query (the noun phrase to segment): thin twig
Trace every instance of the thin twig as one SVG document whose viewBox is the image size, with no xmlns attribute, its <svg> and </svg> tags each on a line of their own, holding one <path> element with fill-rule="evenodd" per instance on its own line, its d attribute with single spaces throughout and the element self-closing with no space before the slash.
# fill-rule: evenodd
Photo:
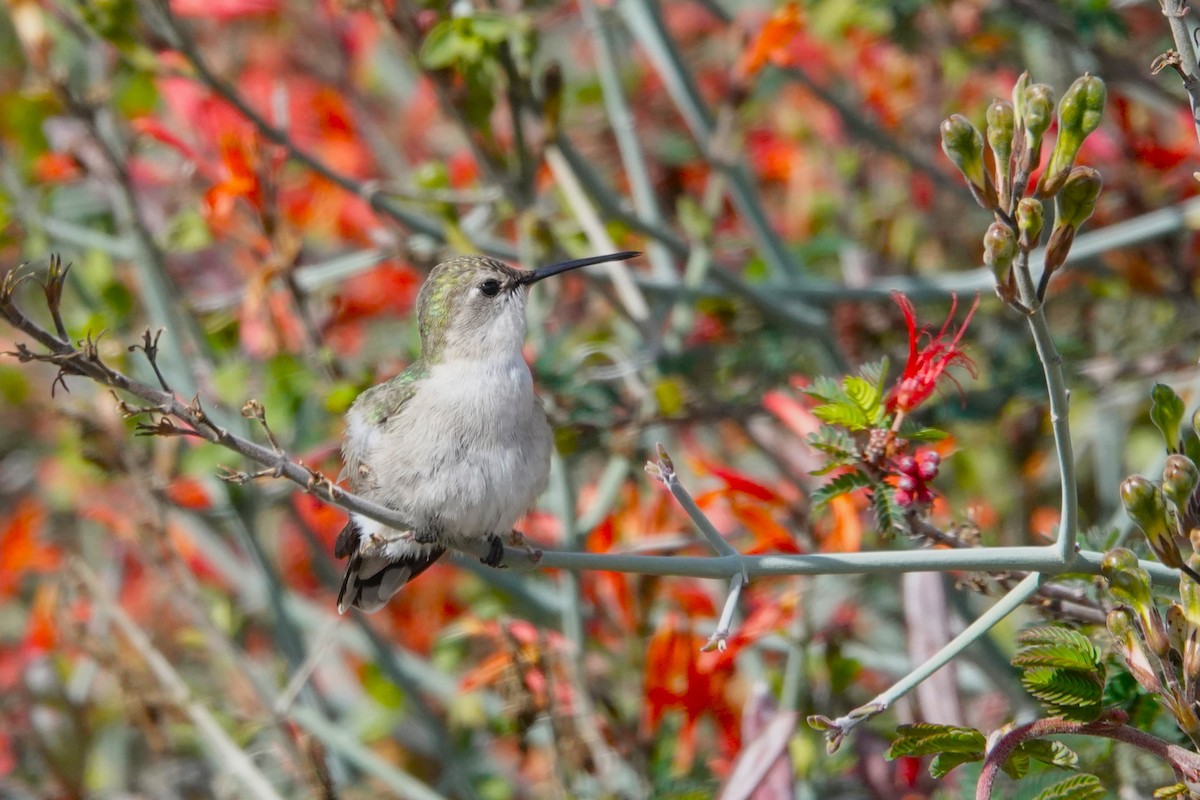
<svg viewBox="0 0 1200 800">
<path fill-rule="evenodd" d="M 719 651 L 724 652 L 727 646 L 727 641 L 731 633 L 732 619 L 737 607 L 742 589 L 748 584 L 748 579 L 744 573 L 738 573 L 731 579 L 729 589 L 717 627 L 706 643 L 702 648 L 703 652 Z"/>
<path fill-rule="evenodd" d="M 688 516 L 719 556 L 740 558 L 738 551 L 730 545 L 698 506 L 679 480 L 672 461 L 661 443 L 656 446 L 657 460 L 646 464 L 646 472 L 653 478 L 663 483 L 669 490 Z"/>
</svg>

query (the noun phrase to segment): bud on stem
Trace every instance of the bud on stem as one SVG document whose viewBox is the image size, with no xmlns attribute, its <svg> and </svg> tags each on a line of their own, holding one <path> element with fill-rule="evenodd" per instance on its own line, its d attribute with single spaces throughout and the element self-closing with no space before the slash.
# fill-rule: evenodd
<svg viewBox="0 0 1200 800">
<path fill-rule="evenodd" d="M 1106 88 L 1102 79 L 1085 74 L 1071 85 L 1060 102 L 1058 110 L 1058 131 L 1054 149 L 1038 188 L 1038 193 L 1044 196 L 1053 195 L 1061 188 L 1083 142 L 1100 124 L 1106 99 Z"/>
</svg>

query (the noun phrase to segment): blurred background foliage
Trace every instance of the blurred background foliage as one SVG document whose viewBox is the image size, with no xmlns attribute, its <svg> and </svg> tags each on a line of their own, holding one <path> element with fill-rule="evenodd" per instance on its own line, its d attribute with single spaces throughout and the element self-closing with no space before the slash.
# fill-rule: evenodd
<svg viewBox="0 0 1200 800">
<path fill-rule="evenodd" d="M 988 222 L 939 151 L 938 124 L 950 112 L 981 118 L 1025 68 L 1060 91 L 1086 70 L 1107 81 L 1110 107 L 1078 159 L 1104 173 L 1102 202 L 1051 291 L 1050 320 L 1068 368 L 1084 522 L 1094 547 L 1125 526 L 1115 487 L 1160 457 L 1144 399 L 1156 379 L 1196 401 L 1196 137 L 1177 79 L 1147 70 L 1170 40 L 1157 3 L 1098 0 L 941 0 L 937 2 L 460 2 L 220 0 L 11 0 L 0 12 L 0 269 L 43 270 L 52 251 L 73 262 L 64 310 L 71 335 L 97 334 L 108 362 L 153 383 L 134 342 L 161 327 L 160 366 L 181 398 L 199 393 L 221 424 L 257 437 L 237 409 L 257 397 L 287 453 L 336 476 L 342 413 L 360 390 L 397 372 L 419 352 L 411 306 L 424 275 L 444 255 L 478 250 L 527 265 L 613 249 L 645 250 L 629 270 L 569 278 L 532 296 L 529 357 L 560 441 L 552 487 L 523 529 L 545 546 L 670 554 L 706 552 L 686 518 L 640 469 L 656 440 L 666 442 L 702 509 L 743 553 L 910 547 L 878 537 L 866 506 L 847 499 L 810 516 L 817 460 L 801 439 L 816 424 L 801 390 L 812 379 L 909 352 L 903 317 L 888 295 L 902 289 L 937 330 L 954 293 L 986 295 L 964 340 L 980 374 L 930 401 L 920 420 L 947 430 L 934 521 L 969 527 L 986 544 L 1046 543 L 1056 527 L 1058 491 L 1040 367 L 1022 321 L 992 297 L 979 242 Z M 602 573 L 571 575 L 488 570 L 467 558 L 433 568 L 373 617 L 340 619 L 310 683 L 281 708 L 285 685 L 333 622 L 338 565 L 330 550 L 345 515 L 278 481 L 231 487 L 215 477 L 236 455 L 183 439 L 135 438 L 110 395 L 72 377 L 50 395 L 54 372 L 1 361 L 0 379 L 0 795 L 15 797 L 248 797 L 230 766 L 242 763 L 285 797 L 701 797 L 714 795 L 751 742 L 779 757 L 755 797 L 951 797 L 972 791 L 968 774 L 935 787 L 916 759 L 882 760 L 890 726 L 919 719 L 992 728 L 1031 708 L 1005 658 L 1022 613 L 832 758 L 806 726 L 763 732 L 774 711 L 838 714 L 873 697 L 939 636 L 970 619 L 996 585 L 893 577 L 758 580 L 747 589 L 728 650 L 701 654 L 725 595 L 723 582 Z M 1095 769 L 1135 793 L 1163 776 L 1120 749 Z M 0 350 L 21 338 L 0 330 Z"/>
</svg>

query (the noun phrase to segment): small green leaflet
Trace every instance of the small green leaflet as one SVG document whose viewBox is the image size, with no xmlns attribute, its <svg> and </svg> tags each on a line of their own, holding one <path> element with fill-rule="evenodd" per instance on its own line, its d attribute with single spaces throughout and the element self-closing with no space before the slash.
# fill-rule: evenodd
<svg viewBox="0 0 1200 800">
<path fill-rule="evenodd" d="M 810 499 L 814 511 L 820 510 L 836 497 L 872 485 L 871 479 L 864 473 L 857 470 L 853 470 L 838 476 L 811 494 Z"/>
<path fill-rule="evenodd" d="M 1107 796 L 1106 791 L 1098 777 L 1091 774 L 1081 774 L 1072 776 L 1050 786 L 1037 795 L 1033 800 L 1102 800 Z"/>
<path fill-rule="evenodd" d="M 897 737 L 884 755 L 889 761 L 904 756 L 924 756 L 951 753 L 982 756 L 986 745 L 986 739 L 981 732 L 973 728 L 927 723 L 916 723 L 897 727 Z"/>
<path fill-rule="evenodd" d="M 1034 667 L 1025 669 L 1021 680 L 1027 691 L 1042 703 L 1050 713 L 1071 720 L 1087 722 L 1095 720 L 1102 711 L 1103 680 L 1097 673 L 1049 667 Z"/>
<path fill-rule="evenodd" d="M 893 487 L 881 484 L 874 487 L 871 496 L 871 505 L 876 521 L 877 529 L 884 534 L 907 534 L 909 530 L 904 511 L 894 500 L 894 491 Z"/>
<path fill-rule="evenodd" d="M 1023 631 L 1016 640 L 1022 647 L 1012 659 L 1012 665 L 1019 667 L 1047 666 L 1102 673 L 1102 666 L 1098 650 L 1089 639 L 1079 632 L 1065 627 L 1044 626 Z"/>
</svg>

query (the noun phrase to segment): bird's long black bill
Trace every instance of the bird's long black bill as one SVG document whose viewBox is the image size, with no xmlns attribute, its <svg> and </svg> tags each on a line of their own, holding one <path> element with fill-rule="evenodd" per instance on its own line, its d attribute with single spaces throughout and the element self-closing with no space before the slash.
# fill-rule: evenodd
<svg viewBox="0 0 1200 800">
<path fill-rule="evenodd" d="M 596 264 L 627 260 L 642 254 L 637 251 L 625 251 L 617 253 L 586 258 L 563 262 L 538 268 L 527 273 L 521 279 L 522 284 L 532 284 L 549 277 L 571 270 Z"/>
</svg>

